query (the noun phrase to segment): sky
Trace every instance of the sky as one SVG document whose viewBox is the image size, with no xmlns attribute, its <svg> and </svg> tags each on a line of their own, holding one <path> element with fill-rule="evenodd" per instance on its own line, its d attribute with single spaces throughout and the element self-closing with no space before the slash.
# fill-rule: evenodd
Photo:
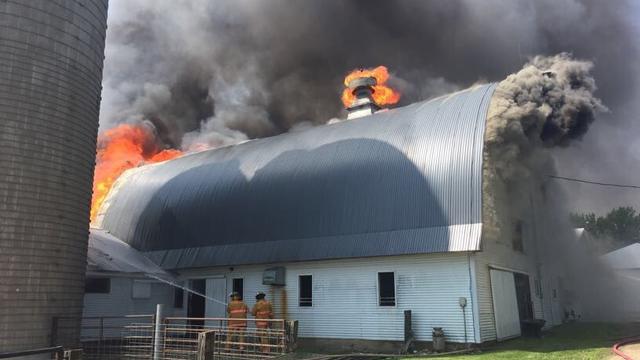
<svg viewBox="0 0 640 360">
<path fill-rule="evenodd" d="M 562 0 L 435 0 L 429 1 L 325 0 L 321 1 L 257 0 L 110 0 L 101 118 L 101 130 L 123 122 L 152 122 L 164 146 L 188 148 L 197 141 L 219 146 L 323 124 L 336 117 L 343 118 L 339 97 L 342 79 L 349 70 L 363 66 L 389 65 L 396 86 L 403 92 L 402 105 L 465 88 L 478 82 L 499 81 L 520 68 L 532 55 L 555 55 L 565 50 L 593 62 L 596 81 L 600 89 L 597 94 L 611 111 L 599 115 L 583 139 L 565 148 L 553 149 L 559 175 L 603 182 L 640 185 L 640 123 L 636 114 L 640 113 L 639 74 L 640 1 Z M 640 191 L 569 183 L 563 183 L 572 211 L 602 213 L 615 206 L 629 205 L 640 209 Z"/>
<path fill-rule="evenodd" d="M 631 97 L 630 106 L 620 109 L 612 109 L 610 113 L 602 115 L 594 124 L 583 140 L 557 152 L 558 162 L 563 165 L 558 171 L 558 175 L 579 178 L 599 182 L 622 184 L 640 186 L 640 94 L 636 91 Z M 625 189 L 621 188 L 582 184 L 573 182 L 564 183 L 563 187 L 568 195 L 570 206 L 575 212 L 594 212 L 598 214 L 604 214 L 612 208 L 619 206 L 632 206 L 640 211 L 640 189 Z M 628 14 L 630 21 L 634 26 L 636 39 L 640 44 L 640 1 L 631 1 L 633 12 Z M 626 60 L 640 69 L 640 58 L 630 58 Z M 637 70 L 634 75 L 636 83 L 640 83 Z"/>
</svg>

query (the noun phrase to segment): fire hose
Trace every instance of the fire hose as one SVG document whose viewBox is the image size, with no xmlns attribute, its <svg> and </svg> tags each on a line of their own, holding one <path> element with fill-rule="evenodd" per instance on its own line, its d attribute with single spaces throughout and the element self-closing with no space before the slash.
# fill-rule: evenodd
<svg viewBox="0 0 640 360">
<path fill-rule="evenodd" d="M 640 342 L 640 337 L 632 337 L 634 338 L 630 338 L 622 340 L 614 344 L 612 348 L 613 353 L 617 355 L 626 360 L 634 360 L 634 359 L 620 350 L 620 347 L 637 342 Z"/>
</svg>

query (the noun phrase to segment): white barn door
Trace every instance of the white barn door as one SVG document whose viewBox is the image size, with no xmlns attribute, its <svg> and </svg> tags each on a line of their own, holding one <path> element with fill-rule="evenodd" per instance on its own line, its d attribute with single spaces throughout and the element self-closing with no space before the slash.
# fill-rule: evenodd
<svg viewBox="0 0 640 360">
<path fill-rule="evenodd" d="M 211 278 L 206 280 L 206 294 L 208 298 L 216 299 L 217 301 L 206 299 L 205 312 L 207 318 L 226 318 L 226 306 L 223 304 L 227 303 L 227 299 L 226 278 Z"/>
<path fill-rule="evenodd" d="M 497 337 L 498 341 L 516 337 L 521 335 L 520 323 L 515 284 L 513 273 L 506 271 L 491 269 L 490 272 L 493 305 Z"/>
</svg>

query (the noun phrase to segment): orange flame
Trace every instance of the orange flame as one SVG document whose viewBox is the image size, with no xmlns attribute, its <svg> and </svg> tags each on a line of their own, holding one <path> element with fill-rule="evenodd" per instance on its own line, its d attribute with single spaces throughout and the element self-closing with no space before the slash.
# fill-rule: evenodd
<svg viewBox="0 0 640 360">
<path fill-rule="evenodd" d="M 145 126 L 139 125 L 122 124 L 114 128 L 105 131 L 98 136 L 98 146 L 94 176 L 90 218 L 93 223 L 99 209 L 116 179 L 126 170 L 141 165 L 169 160 L 181 156 L 182 152 L 175 149 L 161 149 L 153 132 Z"/>
<path fill-rule="evenodd" d="M 389 73 L 387 67 L 383 66 L 379 66 L 372 69 L 358 69 L 353 71 L 346 76 L 344 80 L 344 84 L 346 87 L 342 94 L 342 101 L 345 107 L 349 107 L 355 99 L 351 89 L 348 86 L 351 81 L 357 78 L 364 77 L 373 77 L 377 80 L 377 85 L 373 86 L 374 92 L 372 96 L 375 103 L 381 106 L 396 104 L 402 95 L 397 91 L 386 85 L 389 78 Z"/>
</svg>

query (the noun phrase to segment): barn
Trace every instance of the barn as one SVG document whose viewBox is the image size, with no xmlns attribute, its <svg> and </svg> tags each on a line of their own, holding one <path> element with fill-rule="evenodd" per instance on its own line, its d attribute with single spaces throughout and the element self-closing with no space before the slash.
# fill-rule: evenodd
<svg viewBox="0 0 640 360">
<path fill-rule="evenodd" d="M 560 272 L 546 263 L 538 247 L 539 236 L 549 236 L 533 230 L 544 226 L 544 196 L 540 196 L 541 187 L 533 187 L 523 197 L 532 198 L 528 215 L 497 222 L 514 225 L 505 231 L 488 231 L 489 223 L 504 215 L 489 208 L 505 198 L 493 193 L 484 172 L 483 144 L 487 114 L 496 84 L 486 84 L 433 99 L 332 124 L 192 154 L 166 162 L 143 166 L 125 172 L 112 188 L 95 221 L 96 231 L 106 232 L 132 246 L 187 285 L 223 302 L 231 291 L 241 291 L 251 307 L 254 293 L 263 290 L 274 304 L 278 317 L 299 320 L 299 337 L 312 343 L 328 342 L 369 349 L 379 344 L 393 344 L 404 341 L 404 310 L 411 310 L 414 335 L 418 341 L 431 341 L 433 327 L 442 327 L 448 342 L 477 344 L 521 336 L 521 320 L 545 319 L 547 328 L 563 321 Z M 157 283 L 127 275 L 96 270 L 87 280 L 112 281 L 111 291 L 96 291 L 85 296 L 85 316 L 121 311 L 120 302 L 137 311 L 156 302 L 170 305 L 173 314 L 194 317 L 224 317 L 224 306 Z"/>
<path fill-rule="evenodd" d="M 608 271 L 615 276 L 606 282 L 607 288 L 607 294 L 616 294 L 613 300 L 608 298 L 613 305 L 610 310 L 603 312 L 602 309 L 594 309 L 593 313 L 600 316 L 594 316 L 597 320 L 612 319 L 622 322 L 631 321 L 637 321 L 640 317 L 640 307 L 637 301 L 640 295 L 640 243 L 636 242 L 607 253 L 601 256 L 600 260 Z M 588 236 L 587 230 L 582 229 L 584 233 Z"/>
</svg>

